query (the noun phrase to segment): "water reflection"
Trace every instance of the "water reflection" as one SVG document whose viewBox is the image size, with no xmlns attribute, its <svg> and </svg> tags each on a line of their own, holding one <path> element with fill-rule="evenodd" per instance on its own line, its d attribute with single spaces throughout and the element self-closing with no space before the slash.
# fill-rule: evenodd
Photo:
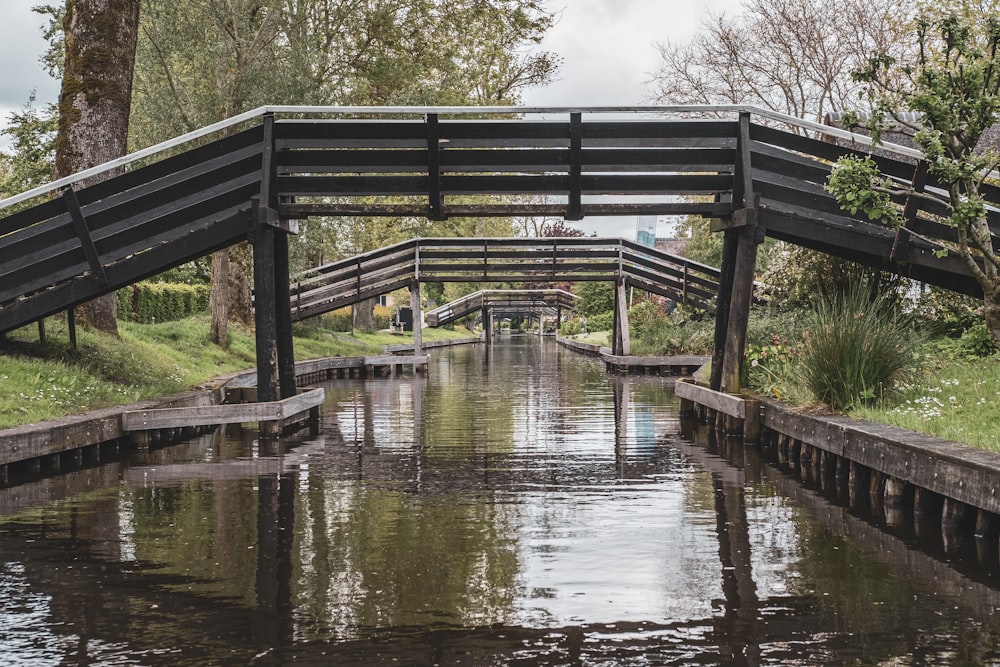
<svg viewBox="0 0 1000 667">
<path fill-rule="evenodd" d="M 607 376 L 601 365 L 529 336 L 435 354 L 428 378 L 331 381 L 321 437 L 263 450 L 251 433 L 217 434 L 120 462 L 0 491 L 0 648 L 9 664 L 283 664 L 308 660 L 323 664 L 675 664 L 679 665 L 988 664 L 1000 661 L 995 645 L 1000 597 L 989 582 L 971 578 L 814 492 L 795 477 L 763 464 L 759 451 L 717 441 L 677 419 L 677 407 L 666 378 Z"/>
</svg>

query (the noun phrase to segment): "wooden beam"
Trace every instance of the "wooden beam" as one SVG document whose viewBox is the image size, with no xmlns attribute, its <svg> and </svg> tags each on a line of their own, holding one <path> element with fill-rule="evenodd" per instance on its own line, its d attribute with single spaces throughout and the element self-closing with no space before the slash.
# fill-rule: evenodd
<svg viewBox="0 0 1000 667">
<path fill-rule="evenodd" d="M 613 344 L 613 354 L 620 356 L 627 356 L 631 355 L 630 337 L 628 313 L 628 300 L 625 280 L 619 279 L 616 284 L 615 289 L 615 326 Z"/>
<path fill-rule="evenodd" d="M 414 342 L 414 354 L 418 356 L 422 354 L 422 324 L 421 299 L 419 285 L 419 281 L 415 280 L 411 284 L 410 288 L 412 323 Z"/>
<path fill-rule="evenodd" d="M 71 186 L 63 190 L 62 196 L 73 223 L 77 235 L 93 276 L 102 284 L 107 284 L 107 277 L 77 197 L 75 189 Z"/>
<path fill-rule="evenodd" d="M 290 291 L 288 235 L 278 231 L 274 231 L 274 274 L 275 296 L 275 318 L 278 370 L 278 379 L 280 398 L 285 399 L 297 394 L 294 346 L 292 327 L 292 311 Z"/>
<path fill-rule="evenodd" d="M 277 401 L 190 407 L 149 409 L 123 412 L 121 416 L 122 428 L 126 432 L 195 426 L 280 421 L 299 415 L 315 407 L 322 405 L 325 400 L 325 394 L 323 388 L 316 388 L 290 398 Z"/>
<path fill-rule="evenodd" d="M 713 410 L 738 419 L 744 419 L 746 415 L 746 401 L 743 397 L 717 391 L 680 378 L 675 384 L 674 393 L 679 398 L 689 400 Z"/>
<path fill-rule="evenodd" d="M 278 378 L 278 368 L 275 279 L 275 229 L 265 224 L 255 224 L 253 236 L 254 302 L 258 400 L 262 402 L 273 402 L 279 399 Z M 255 221 L 260 213 L 259 200 L 255 198 L 252 211 Z"/>
<path fill-rule="evenodd" d="M 427 152 L 428 200 L 429 212 L 427 216 L 430 220 L 446 220 L 444 209 L 444 197 L 442 189 L 441 156 L 441 139 L 438 114 L 427 114 L 425 118 L 427 137 Z"/>
<path fill-rule="evenodd" d="M 565 215 L 565 220 L 579 220 L 583 218 L 582 207 L 582 164 L 583 160 L 582 139 L 582 114 L 578 112 L 570 113 L 569 134 L 570 143 L 569 154 L 569 182 L 568 203 Z"/>
<path fill-rule="evenodd" d="M 891 262 L 905 260 L 910 243 L 911 236 L 910 229 L 915 223 L 919 210 L 920 198 L 910 193 L 907 197 L 904 207 L 903 216 L 904 224 L 897 229 L 889 258 Z M 928 173 L 928 163 L 924 160 L 920 160 L 917 164 L 911 185 L 914 193 L 922 193 L 927 183 Z"/>
</svg>

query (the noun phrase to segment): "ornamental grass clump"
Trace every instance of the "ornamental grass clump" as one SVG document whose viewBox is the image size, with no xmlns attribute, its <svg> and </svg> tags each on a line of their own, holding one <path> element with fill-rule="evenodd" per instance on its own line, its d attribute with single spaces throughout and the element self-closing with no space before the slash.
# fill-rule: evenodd
<svg viewBox="0 0 1000 667">
<path fill-rule="evenodd" d="M 844 294 L 819 300 L 807 319 L 800 360 L 802 380 L 814 398 L 836 410 L 843 410 L 880 404 L 896 392 L 897 388 L 913 376 L 918 366 L 918 358 L 915 353 L 920 337 L 914 328 L 911 319 L 899 306 L 894 296 L 883 294 L 872 298 L 867 287 L 859 285 Z"/>
</svg>

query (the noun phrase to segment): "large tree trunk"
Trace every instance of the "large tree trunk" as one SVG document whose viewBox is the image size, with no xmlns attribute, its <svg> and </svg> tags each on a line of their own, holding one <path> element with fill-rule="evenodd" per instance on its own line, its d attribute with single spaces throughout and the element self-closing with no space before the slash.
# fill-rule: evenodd
<svg viewBox="0 0 1000 667">
<path fill-rule="evenodd" d="M 356 329 L 364 333 L 371 333 L 375 332 L 374 307 L 376 303 L 376 299 L 369 299 L 354 305 L 353 309 L 354 315 L 354 325 Z"/>
<path fill-rule="evenodd" d="M 221 347 L 226 348 L 228 344 L 229 298 L 228 286 L 230 275 L 229 248 L 212 253 L 211 272 L 211 286 L 209 301 L 209 307 L 211 318 L 211 327 L 210 338 L 212 342 Z M 225 289 L 216 288 L 225 285 Z"/>
<path fill-rule="evenodd" d="M 59 123 L 56 144 L 55 177 L 60 178 L 119 157 L 126 153 L 133 70 L 134 66 L 140 0 L 67 0 L 63 26 L 65 35 L 65 61 L 59 104 Z M 113 292 L 78 308 L 81 319 L 102 330 L 118 335 L 115 296 Z M 118 172 L 110 171 L 75 185 L 82 188 L 113 176 Z"/>
</svg>

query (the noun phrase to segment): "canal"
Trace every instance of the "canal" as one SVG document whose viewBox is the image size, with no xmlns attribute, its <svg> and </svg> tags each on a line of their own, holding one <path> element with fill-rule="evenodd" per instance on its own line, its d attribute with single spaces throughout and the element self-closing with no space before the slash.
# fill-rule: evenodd
<svg viewBox="0 0 1000 667">
<path fill-rule="evenodd" d="M 761 460 L 757 450 L 715 440 L 681 420 L 667 378 L 608 376 L 599 362 L 525 336 L 434 352 L 427 377 L 329 381 L 321 435 L 268 446 L 239 430 L 216 433 L 170 447 L 135 453 L 128 459 L 0 489 L 0 657 L 8 665 L 1000 665 L 1000 593 L 996 569 L 951 562 L 909 535 L 857 514 Z"/>
</svg>

